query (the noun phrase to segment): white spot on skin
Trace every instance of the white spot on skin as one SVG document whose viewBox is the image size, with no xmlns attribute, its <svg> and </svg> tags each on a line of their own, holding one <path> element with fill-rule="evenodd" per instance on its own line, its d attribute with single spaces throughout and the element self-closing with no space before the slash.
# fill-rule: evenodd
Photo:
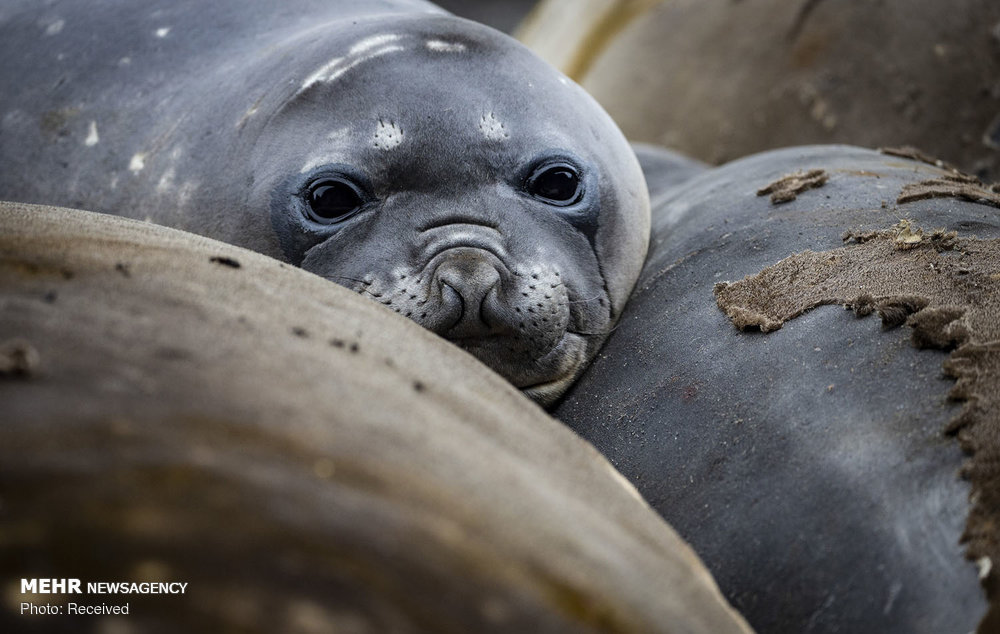
<svg viewBox="0 0 1000 634">
<path fill-rule="evenodd" d="M 175 170 L 171 167 L 163 174 L 156 187 L 156 191 L 162 194 L 173 188 L 175 174 Z"/>
<path fill-rule="evenodd" d="M 327 139 L 336 143 L 340 143 L 344 142 L 348 139 L 350 132 L 350 128 L 346 127 L 343 127 L 338 129 L 331 132 L 327 135 Z"/>
<path fill-rule="evenodd" d="M 482 116 L 479 122 L 479 128 L 484 137 L 488 140 L 493 141 L 502 141 L 508 139 L 509 135 L 503 123 L 491 112 Z"/>
<path fill-rule="evenodd" d="M 191 200 L 198 186 L 197 182 L 189 181 L 185 181 L 180 187 L 177 196 L 178 204 L 181 206 L 187 206 Z"/>
<path fill-rule="evenodd" d="M 118 61 L 118 65 L 121 67 L 127 66 L 131 64 L 131 58 L 126 56 L 127 57 L 123 57 Z"/>
<path fill-rule="evenodd" d="M 100 140 L 99 138 L 96 121 L 92 120 L 89 124 L 88 132 L 87 136 L 84 141 L 84 144 L 89 147 L 91 147 L 98 144 Z"/>
<path fill-rule="evenodd" d="M 399 146 L 403 141 L 403 130 L 392 121 L 385 121 L 380 119 L 376 126 L 374 141 L 374 147 L 383 150 L 390 150 Z"/>
<path fill-rule="evenodd" d="M 456 42 L 448 42 L 443 40 L 433 39 L 426 42 L 427 49 L 434 52 L 449 53 L 461 53 L 466 51 L 466 47 L 464 44 Z"/>
<path fill-rule="evenodd" d="M 118 182 L 119 178 L 117 173 L 114 173 L 111 178 L 109 185 L 110 190 L 115 190 L 117 187 Z"/>
<path fill-rule="evenodd" d="M 889 615 L 904 585 L 898 581 L 891 584 L 887 601 L 883 609 L 883 615 Z"/>
<path fill-rule="evenodd" d="M 57 19 L 57 20 L 51 23 L 46 27 L 45 32 L 45 36 L 51 36 L 59 34 L 63 29 L 65 25 L 65 20 L 61 19 Z"/>
<path fill-rule="evenodd" d="M 133 174 L 137 174 L 142 171 L 145 166 L 146 153 L 136 153 L 131 157 L 128 170 L 129 169 Z"/>
<path fill-rule="evenodd" d="M 169 33 L 171 29 L 170 27 L 163 27 L 155 30 L 155 36 L 159 38 L 165 38 Z"/>
<path fill-rule="evenodd" d="M 559 81 L 564 85 L 570 85 L 570 81 L 567 77 L 563 76 L 559 76 Z"/>
<path fill-rule="evenodd" d="M 990 574 L 992 570 L 992 560 L 988 557 L 982 557 L 976 561 L 977 566 L 979 570 L 979 578 L 981 581 L 986 579 Z"/>
</svg>

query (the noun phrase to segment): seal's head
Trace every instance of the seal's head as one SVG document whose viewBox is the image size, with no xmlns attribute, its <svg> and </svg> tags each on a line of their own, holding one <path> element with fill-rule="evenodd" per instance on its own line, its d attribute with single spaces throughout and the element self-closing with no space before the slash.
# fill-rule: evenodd
<svg viewBox="0 0 1000 634">
<path fill-rule="evenodd" d="M 472 22 L 448 16 L 422 15 L 361 21 L 332 38 L 318 32 L 300 41 L 290 54 L 302 58 L 303 74 L 281 95 L 253 150 L 254 196 L 270 209 L 270 221 L 288 260 L 378 301 L 466 349 L 542 404 L 554 402 L 596 352 L 617 319 L 644 260 L 649 230 L 648 199 L 642 174 L 631 149 L 613 122 L 584 91 L 509 37 Z"/>
</svg>

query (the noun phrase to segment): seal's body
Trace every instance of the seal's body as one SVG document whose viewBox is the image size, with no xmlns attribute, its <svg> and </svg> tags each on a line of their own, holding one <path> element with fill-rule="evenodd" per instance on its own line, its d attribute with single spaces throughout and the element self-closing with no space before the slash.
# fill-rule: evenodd
<svg viewBox="0 0 1000 634">
<path fill-rule="evenodd" d="M 643 262 L 648 234 L 648 199 L 639 166 L 623 137 L 605 113 L 578 87 L 508 37 L 415 0 L 368 2 L 226 2 L 185 2 L 20 2 L 0 9 L 0 52 L 7 61 L 0 79 L 0 198 L 70 206 L 154 220 L 276 256 L 368 295 L 467 349 L 536 399 L 547 403 L 557 397 L 594 353 L 617 318 Z"/>
<path fill-rule="evenodd" d="M 993 451 L 994 440 L 977 441 L 972 422 L 989 414 L 989 366 L 957 352 L 945 367 L 961 369 L 959 388 L 941 374 L 946 354 L 916 347 L 915 311 L 952 317 L 923 321 L 960 332 L 976 305 L 986 316 L 994 266 L 981 261 L 1000 237 L 996 210 L 971 200 L 943 197 L 901 203 L 897 197 L 920 182 L 956 184 L 961 177 L 938 166 L 846 146 L 803 146 L 764 153 L 706 171 L 657 196 L 662 178 L 647 170 L 654 197 L 651 249 L 624 318 L 597 358 L 553 412 L 606 456 L 702 555 L 726 596 L 760 633 L 924 634 L 974 631 L 988 607 L 979 579 L 994 587 L 989 565 L 973 566 L 962 551 L 996 563 L 995 510 L 976 500 L 990 500 L 958 477 L 963 451 L 943 430 L 959 428 L 963 446 Z M 748 322 L 767 313 L 755 306 L 724 304 L 720 282 L 768 278 L 752 295 L 764 304 L 798 307 L 792 299 L 805 287 L 824 294 L 843 273 L 881 277 L 881 288 L 865 278 L 852 284 L 846 295 L 878 297 L 879 307 L 866 318 L 833 302 L 799 313 L 768 333 L 739 331 L 732 316 L 742 312 Z M 804 188 L 791 200 L 776 203 L 764 192 L 769 186 L 816 170 L 830 177 L 818 187 Z M 979 451 L 964 471 L 981 482 L 991 473 Z M 927 232 L 916 240 L 895 233 L 900 217 Z M 937 245 L 930 236 L 941 227 L 965 242 Z M 958 428 L 959 411 L 949 395 L 972 403 Z M 942 296 L 941 288 L 967 295 L 966 304 Z M 909 261 L 919 262 L 913 274 L 901 273 Z"/>
</svg>

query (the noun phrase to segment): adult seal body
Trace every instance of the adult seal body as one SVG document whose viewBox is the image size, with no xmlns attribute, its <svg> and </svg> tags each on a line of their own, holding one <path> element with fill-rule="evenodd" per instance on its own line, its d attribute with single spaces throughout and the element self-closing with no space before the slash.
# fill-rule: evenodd
<svg viewBox="0 0 1000 634">
<path fill-rule="evenodd" d="M 648 233 L 648 198 L 638 162 L 613 122 L 586 93 L 507 36 L 418 1 L 344 2 L 226 2 L 211 3 L 15 2 L 0 10 L 0 52 L 7 61 L 0 83 L 0 198 L 85 208 L 154 221 L 206 235 L 280 258 L 365 294 L 462 346 L 540 402 L 550 403 L 569 385 L 615 323 L 644 259 Z"/>
</svg>

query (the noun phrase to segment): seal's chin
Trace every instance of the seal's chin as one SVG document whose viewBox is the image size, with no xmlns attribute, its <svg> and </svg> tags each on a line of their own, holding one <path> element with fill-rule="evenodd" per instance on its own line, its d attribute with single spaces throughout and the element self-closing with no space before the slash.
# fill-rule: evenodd
<svg viewBox="0 0 1000 634">
<path fill-rule="evenodd" d="M 587 339 L 582 335 L 567 331 L 553 348 L 540 357 L 527 363 L 522 357 L 506 354 L 502 342 L 492 339 L 488 341 L 471 339 L 452 340 L 458 345 L 491 367 L 533 400 L 544 406 L 552 405 L 573 382 L 587 361 Z"/>
</svg>

